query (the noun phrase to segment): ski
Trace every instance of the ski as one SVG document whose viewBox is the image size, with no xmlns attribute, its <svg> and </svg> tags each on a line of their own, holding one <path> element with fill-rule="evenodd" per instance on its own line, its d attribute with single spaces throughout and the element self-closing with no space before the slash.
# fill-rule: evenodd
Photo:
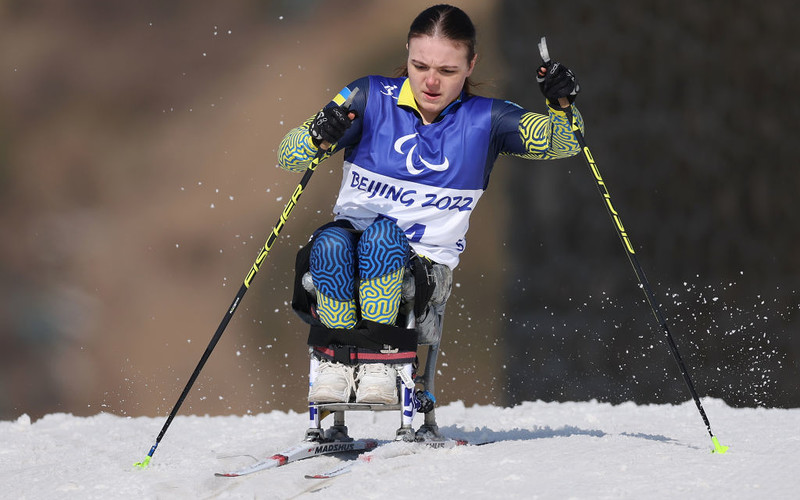
<svg viewBox="0 0 800 500">
<path fill-rule="evenodd" d="M 411 442 L 397 441 L 388 443 L 377 447 L 373 450 L 360 456 L 355 460 L 346 461 L 323 473 L 305 475 L 306 479 L 327 479 L 346 474 L 352 471 L 354 467 L 371 462 L 375 460 L 392 458 L 407 455 L 418 453 L 425 450 L 432 449 L 448 449 L 469 444 L 464 440 L 447 439 L 440 441 L 429 441 Z"/>
<path fill-rule="evenodd" d="M 378 445 L 377 440 L 367 439 L 360 439 L 348 441 L 308 442 L 302 442 L 270 457 L 256 462 L 248 466 L 232 471 L 214 473 L 218 477 L 239 477 L 257 472 L 282 466 L 289 463 L 317 456 L 337 453 L 364 452 L 375 449 Z"/>
</svg>

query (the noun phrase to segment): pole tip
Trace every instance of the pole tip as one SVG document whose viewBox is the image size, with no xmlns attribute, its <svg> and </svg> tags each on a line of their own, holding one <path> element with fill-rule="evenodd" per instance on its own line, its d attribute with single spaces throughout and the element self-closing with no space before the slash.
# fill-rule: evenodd
<svg viewBox="0 0 800 500">
<path fill-rule="evenodd" d="M 146 457 L 144 460 L 135 464 L 134 463 L 135 467 L 143 469 L 147 467 L 158 445 L 157 441 L 151 448 Z"/>
<path fill-rule="evenodd" d="M 729 447 L 727 446 L 723 446 L 719 441 L 716 436 L 712 436 L 712 442 L 714 445 L 714 450 L 712 450 L 712 453 L 720 454 L 724 454 L 728 451 Z"/>
</svg>

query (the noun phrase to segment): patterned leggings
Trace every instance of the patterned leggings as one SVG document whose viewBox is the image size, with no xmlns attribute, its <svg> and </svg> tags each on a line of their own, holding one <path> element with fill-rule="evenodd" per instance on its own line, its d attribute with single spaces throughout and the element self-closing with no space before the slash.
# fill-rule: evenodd
<svg viewBox="0 0 800 500">
<path fill-rule="evenodd" d="M 410 255 L 410 248 L 406 236 L 392 220 L 378 219 L 361 233 L 334 226 L 320 230 L 314 238 L 310 258 L 310 270 L 317 293 L 317 309 L 321 323 L 330 328 L 353 328 L 360 318 L 386 324 L 394 324 L 400 303 L 404 271 Z"/>
</svg>

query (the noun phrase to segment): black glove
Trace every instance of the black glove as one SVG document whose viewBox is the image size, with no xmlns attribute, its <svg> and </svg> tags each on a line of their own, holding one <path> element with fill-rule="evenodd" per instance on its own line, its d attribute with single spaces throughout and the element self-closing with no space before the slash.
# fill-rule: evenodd
<svg viewBox="0 0 800 500">
<path fill-rule="evenodd" d="M 308 129 L 313 143 L 318 149 L 323 141 L 332 145 L 336 143 L 342 138 L 346 131 L 351 125 L 352 121 L 347 114 L 352 112 L 341 106 L 334 106 L 324 108 L 318 112 L 309 125 Z"/>
<path fill-rule="evenodd" d="M 540 67 L 537 72 L 537 81 L 542 92 L 549 102 L 551 107 L 560 108 L 559 102 L 559 98 L 567 98 L 570 103 L 573 103 L 580 90 L 580 87 L 573 72 L 565 66 L 557 62 L 548 62 Z"/>
</svg>

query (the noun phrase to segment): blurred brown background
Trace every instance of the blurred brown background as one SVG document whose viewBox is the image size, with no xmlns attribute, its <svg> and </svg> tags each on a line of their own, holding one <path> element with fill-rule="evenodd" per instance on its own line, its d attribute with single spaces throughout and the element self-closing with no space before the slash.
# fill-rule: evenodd
<svg viewBox="0 0 800 500">
<path fill-rule="evenodd" d="M 407 25 L 429 1 L 111 1 L 0 1 L 0 419 L 57 412 L 88 415 L 103 411 L 135 416 L 168 414 L 300 177 L 276 168 L 275 149 L 285 132 L 315 112 L 346 83 L 366 73 L 391 73 L 404 62 Z M 533 110 L 545 110 L 533 77 L 539 36 L 547 35 L 552 55 L 574 69 L 584 88 L 578 102 L 587 122 L 587 139 L 666 314 L 700 392 L 739 405 L 798 406 L 798 220 L 797 123 L 798 37 L 790 22 L 798 8 L 790 2 L 747 3 L 542 1 L 454 1 L 471 15 L 479 30 L 479 94 L 511 99 Z M 449 307 L 438 382 L 439 401 L 505 405 L 536 398 L 650 402 L 683 401 L 689 397 L 640 291 L 581 157 L 546 164 L 500 159 L 489 190 L 475 215 Z M 183 407 L 182 413 L 235 414 L 304 409 L 307 371 L 306 327 L 288 308 L 295 252 L 313 229 L 327 221 L 340 179 L 340 155 L 322 164 Z"/>
</svg>

